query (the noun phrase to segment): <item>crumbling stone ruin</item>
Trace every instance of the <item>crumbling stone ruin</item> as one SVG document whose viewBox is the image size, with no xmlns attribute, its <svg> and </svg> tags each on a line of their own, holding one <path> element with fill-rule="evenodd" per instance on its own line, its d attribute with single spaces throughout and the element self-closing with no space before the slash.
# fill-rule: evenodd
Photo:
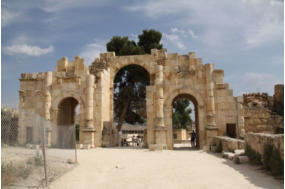
<svg viewBox="0 0 285 189">
<path fill-rule="evenodd" d="M 33 73 L 23 73 L 20 78 L 19 127 L 18 141 L 21 145 L 26 143 L 28 128 L 34 128 L 37 123 L 33 115 L 39 115 L 47 121 L 43 122 L 48 128 L 50 123 L 58 126 L 74 124 L 76 105 L 80 104 L 79 126 L 79 144 L 90 147 L 98 147 L 103 145 L 116 146 L 116 129 L 112 128 L 113 122 L 113 82 L 117 72 L 126 66 L 132 64 L 143 67 L 149 74 L 151 80 L 150 85 L 146 87 L 147 128 L 145 132 L 145 145 L 152 149 L 173 149 L 172 105 L 173 101 L 180 98 L 187 98 L 193 102 L 195 109 L 195 119 L 197 131 L 197 143 L 200 148 L 209 146 L 215 136 L 228 135 L 235 138 L 243 138 L 246 132 L 252 130 L 273 130 L 264 128 L 271 124 L 267 121 L 256 129 L 252 124 L 257 122 L 255 109 L 250 104 L 250 97 L 244 96 L 247 101 L 245 104 L 242 97 L 233 97 L 233 90 L 229 88 L 229 84 L 224 83 L 224 70 L 215 69 L 213 64 L 202 64 L 202 58 L 196 58 L 193 52 L 186 55 L 179 55 L 175 53 L 167 53 L 163 50 L 153 49 L 149 55 L 115 56 L 114 52 L 100 54 L 100 58 L 96 59 L 88 69 L 82 58 L 76 56 L 74 61 L 70 61 L 65 57 L 59 60 L 53 72 Z M 57 145 L 61 135 L 57 130 L 52 130 L 47 137 L 50 145 Z M 272 104 L 262 104 L 263 100 L 256 102 L 262 109 L 261 115 L 266 119 L 272 115 L 266 111 Z"/>
<path fill-rule="evenodd" d="M 283 97 L 284 99 L 284 94 L 283 90 L 285 85 L 275 85 L 275 92 L 274 96 L 270 96 L 265 93 L 260 94 L 260 93 L 243 94 L 244 101 L 243 104 L 244 108 L 245 122 L 244 127 L 246 133 L 252 132 L 259 133 L 272 133 L 270 134 L 279 133 L 284 133 L 284 117 L 283 112 L 284 102 Z M 282 112 L 281 110 L 282 107 Z"/>
</svg>

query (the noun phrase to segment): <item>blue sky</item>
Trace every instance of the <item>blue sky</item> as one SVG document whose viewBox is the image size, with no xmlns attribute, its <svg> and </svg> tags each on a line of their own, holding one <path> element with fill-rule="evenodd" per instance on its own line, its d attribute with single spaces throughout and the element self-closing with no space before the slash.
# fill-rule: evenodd
<svg viewBox="0 0 285 189">
<path fill-rule="evenodd" d="M 143 0 L 126 1 L 104 0 L 24 0 L 2 0 L 1 16 L 2 26 L 2 48 L 1 52 L 2 72 L 2 106 L 18 107 L 19 76 L 23 72 L 38 72 L 53 71 L 58 59 L 65 56 L 72 60 L 77 55 L 83 56 L 88 66 L 99 54 L 106 51 L 105 43 L 114 35 L 127 36 L 131 39 L 137 40 L 136 36 L 141 33 L 143 29 L 155 29 L 163 33 L 162 43 L 168 52 L 177 52 L 181 54 L 196 51 L 196 57 L 202 58 L 204 63 L 214 63 L 216 69 L 225 69 L 225 80 L 234 91 L 235 96 L 250 92 L 267 92 L 272 96 L 275 83 L 283 83 L 284 67 L 284 16 L 284 8 L 283 1 L 277 0 L 201 0 L 197 1 L 191 0 Z"/>
</svg>

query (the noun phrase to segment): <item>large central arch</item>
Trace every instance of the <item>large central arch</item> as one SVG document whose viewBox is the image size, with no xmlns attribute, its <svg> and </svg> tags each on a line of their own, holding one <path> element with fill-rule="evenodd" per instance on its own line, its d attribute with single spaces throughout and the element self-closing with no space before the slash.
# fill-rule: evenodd
<svg viewBox="0 0 285 189">
<path fill-rule="evenodd" d="M 110 127 L 112 125 L 113 132 L 109 129 L 108 129 L 104 126 L 102 135 L 103 145 L 106 146 L 111 145 L 111 146 L 115 145 L 119 145 L 116 143 L 118 142 L 116 134 L 116 127 L 118 123 L 113 119 L 115 114 L 114 110 L 115 108 L 114 94 L 116 89 L 115 87 L 116 79 L 118 79 L 117 77 L 118 73 L 119 75 L 123 72 L 127 70 L 132 72 L 133 71 L 137 71 L 136 68 L 138 68 L 138 74 L 143 74 L 146 79 L 146 87 L 150 85 L 153 81 L 153 77 L 152 79 L 148 68 L 146 66 L 138 64 L 133 64 L 129 63 L 131 64 L 121 64 L 121 66 L 117 66 L 112 68 L 111 70 L 110 85 L 110 110 L 111 116 L 110 114 L 111 121 L 110 119 L 111 123 L 109 126 L 107 125 L 105 126 Z M 148 109 L 146 101 L 146 93 L 145 96 L 145 104 L 142 104 L 143 107 L 144 105 L 146 109 L 145 111 L 146 121 L 147 119 L 147 109 Z M 147 92 L 146 88 L 145 88 L 145 92 Z"/>
</svg>

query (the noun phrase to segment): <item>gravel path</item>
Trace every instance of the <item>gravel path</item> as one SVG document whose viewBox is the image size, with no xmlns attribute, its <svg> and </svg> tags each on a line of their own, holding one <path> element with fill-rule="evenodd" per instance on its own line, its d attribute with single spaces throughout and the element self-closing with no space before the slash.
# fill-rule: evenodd
<svg viewBox="0 0 285 189">
<path fill-rule="evenodd" d="M 58 179 L 54 182 L 50 184 L 49 188 L 68 189 L 137 189 L 204 189 L 210 188 L 213 189 L 230 189 L 238 189 L 263 188 L 280 189 L 284 187 L 283 180 L 277 180 L 263 171 L 258 167 L 245 164 L 241 165 L 237 165 L 214 154 L 207 153 L 199 150 L 161 151 L 150 151 L 146 149 L 130 149 L 108 148 L 98 148 L 90 150 L 79 150 L 78 153 L 79 166 L 78 166 Z"/>
</svg>

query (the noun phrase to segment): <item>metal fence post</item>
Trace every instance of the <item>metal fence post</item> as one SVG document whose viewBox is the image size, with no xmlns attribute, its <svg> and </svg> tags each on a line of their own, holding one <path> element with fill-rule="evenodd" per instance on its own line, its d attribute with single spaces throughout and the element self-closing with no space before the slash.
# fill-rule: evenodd
<svg viewBox="0 0 285 189">
<path fill-rule="evenodd" d="M 75 163 L 79 163 L 77 161 L 77 154 L 76 141 L 76 124 L 74 124 L 74 141 L 75 155 Z"/>
<path fill-rule="evenodd" d="M 42 148 L 43 152 L 44 164 L 45 180 L 47 182 L 45 182 L 46 184 L 46 188 L 48 185 L 48 177 L 47 172 L 46 157 L 46 151 L 45 146 L 46 148 L 45 143 L 45 128 L 43 119 L 42 117 L 42 122 L 41 120 L 43 130 L 42 135 L 43 135 L 42 138 L 42 143 L 43 147 Z"/>
</svg>

